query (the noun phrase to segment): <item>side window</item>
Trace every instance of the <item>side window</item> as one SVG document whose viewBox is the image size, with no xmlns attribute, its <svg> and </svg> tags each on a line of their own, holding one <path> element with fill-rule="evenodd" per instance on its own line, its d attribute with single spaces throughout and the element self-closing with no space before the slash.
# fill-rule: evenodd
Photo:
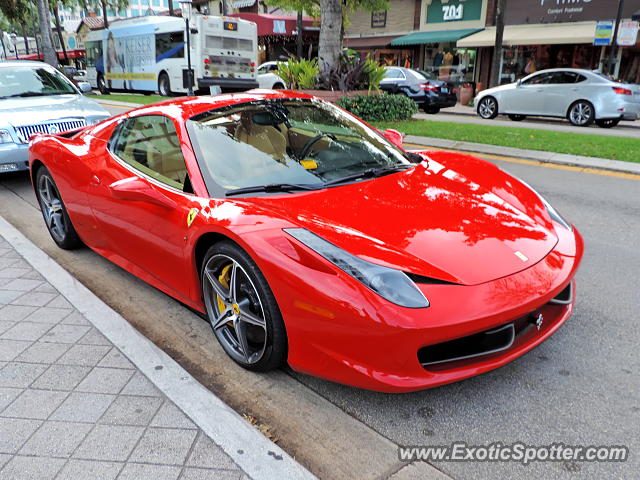
<svg viewBox="0 0 640 480">
<path fill-rule="evenodd" d="M 172 32 L 157 34 L 155 38 L 156 48 L 156 62 L 168 58 L 184 58 L 185 55 L 184 50 L 185 41 L 184 40 L 184 33 L 180 31 L 178 32 Z M 207 41 L 209 41 L 209 37 L 207 37 Z"/>
<path fill-rule="evenodd" d="M 522 82 L 523 85 L 533 85 L 546 84 L 550 83 L 551 78 L 551 74 L 547 73 L 541 73 L 543 74 L 538 74 Z"/>
<path fill-rule="evenodd" d="M 405 75 L 404 74 L 400 69 L 396 68 L 387 68 L 385 71 L 384 78 L 387 79 L 405 79 Z"/>
<path fill-rule="evenodd" d="M 552 73 L 552 77 L 549 83 L 554 84 L 570 84 L 577 83 L 578 77 L 582 76 L 574 72 L 556 72 Z"/>
<path fill-rule="evenodd" d="M 184 191 L 190 183 L 184 158 L 181 151 L 179 139 L 172 120 L 160 115 L 147 115 L 127 119 L 115 132 L 110 145 L 110 150 L 123 161 L 141 172 L 167 185 Z"/>
</svg>

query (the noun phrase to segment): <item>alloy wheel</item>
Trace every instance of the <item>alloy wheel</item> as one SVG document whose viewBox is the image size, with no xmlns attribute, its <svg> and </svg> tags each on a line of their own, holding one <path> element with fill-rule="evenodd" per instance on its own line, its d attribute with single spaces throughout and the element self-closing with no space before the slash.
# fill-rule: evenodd
<svg viewBox="0 0 640 480">
<path fill-rule="evenodd" d="M 263 357 L 267 344 L 267 323 L 263 306 L 256 287 L 244 268 L 232 257 L 222 254 L 216 254 L 209 259 L 204 268 L 204 292 L 207 311 L 214 333 L 227 353 L 238 362 L 245 365 L 251 365 L 257 363 Z"/>
<path fill-rule="evenodd" d="M 593 116 L 593 110 L 590 104 L 584 102 L 580 102 L 575 104 L 572 108 L 570 112 L 570 119 L 572 124 L 579 126 L 584 126 L 588 124 Z"/>
<path fill-rule="evenodd" d="M 479 103 L 478 112 L 481 117 L 485 119 L 490 119 L 495 117 L 497 113 L 497 105 L 496 101 L 492 98 L 489 97 L 484 99 Z"/>
<path fill-rule="evenodd" d="M 55 240 L 59 242 L 63 242 L 67 232 L 67 225 L 63 211 L 63 207 L 60 195 L 50 176 L 46 175 L 42 175 L 39 179 L 38 186 L 39 197 L 43 215 L 48 228 Z"/>
</svg>

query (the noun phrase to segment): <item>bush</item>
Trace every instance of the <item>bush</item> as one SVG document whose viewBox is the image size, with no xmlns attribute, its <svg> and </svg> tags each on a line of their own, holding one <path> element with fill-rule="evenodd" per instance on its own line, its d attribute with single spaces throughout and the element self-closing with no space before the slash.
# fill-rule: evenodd
<svg viewBox="0 0 640 480">
<path fill-rule="evenodd" d="M 317 59 L 308 60 L 304 59 L 298 60 L 294 58 L 289 58 L 287 62 L 279 62 L 277 74 L 287 83 L 287 88 L 292 90 L 301 89 L 303 90 L 315 88 L 316 82 L 316 77 L 318 76 L 319 70 Z"/>
<path fill-rule="evenodd" d="M 336 103 L 341 107 L 368 122 L 409 120 L 418 110 L 417 104 L 414 101 L 403 95 L 382 93 L 381 95 L 359 95 L 351 97 L 343 97 Z"/>
<path fill-rule="evenodd" d="M 349 49 L 341 53 L 336 64 L 322 71 L 318 77 L 318 88 L 322 90 L 338 90 L 342 91 L 359 90 L 379 90 L 379 85 L 384 75 L 385 69 L 374 60 L 368 56 L 364 58 L 358 55 L 351 54 Z"/>
</svg>

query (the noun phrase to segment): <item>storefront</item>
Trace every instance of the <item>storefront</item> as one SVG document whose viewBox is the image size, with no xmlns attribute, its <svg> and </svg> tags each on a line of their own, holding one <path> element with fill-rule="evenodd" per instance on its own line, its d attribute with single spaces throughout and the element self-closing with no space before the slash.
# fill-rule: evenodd
<svg viewBox="0 0 640 480">
<path fill-rule="evenodd" d="M 505 25 L 499 77 L 501 83 L 509 83 L 536 71 L 548 68 L 559 68 L 563 67 L 593 69 L 602 69 L 608 54 L 608 47 L 593 46 L 597 21 L 606 20 L 614 20 L 617 12 L 617 2 L 610 0 L 535 0 L 508 0 L 505 16 Z M 482 65 L 479 78 L 486 86 L 490 76 L 490 61 L 495 43 L 495 27 L 489 26 L 484 30 L 459 40 L 456 47 L 479 49 L 485 60 Z M 613 72 L 626 79 L 640 80 L 640 64 L 635 47 L 620 49 Z M 640 11 L 640 0 L 626 0 L 622 18 L 629 18 Z M 490 14 L 488 21 L 492 19 Z"/>
<path fill-rule="evenodd" d="M 297 16 L 288 16 L 243 12 L 229 15 L 256 23 L 258 28 L 258 49 L 259 63 L 272 60 L 284 60 L 297 53 Z M 303 25 L 304 57 L 312 58 L 317 55 L 317 49 L 319 34 L 319 21 L 308 17 L 303 17 Z"/>
<path fill-rule="evenodd" d="M 422 6 L 420 21 L 420 30 L 393 40 L 390 45 L 398 47 L 405 46 L 415 46 L 418 50 L 418 57 L 412 66 L 428 72 L 440 79 L 455 84 L 476 83 L 477 48 L 458 47 L 457 42 L 461 39 L 481 31 L 484 27 L 487 4 L 486 0 L 424 0 Z"/>
</svg>

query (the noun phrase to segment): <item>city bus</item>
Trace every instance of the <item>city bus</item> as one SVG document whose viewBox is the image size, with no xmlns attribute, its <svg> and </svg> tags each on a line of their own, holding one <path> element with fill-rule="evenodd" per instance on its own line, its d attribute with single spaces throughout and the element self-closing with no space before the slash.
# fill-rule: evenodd
<svg viewBox="0 0 640 480">
<path fill-rule="evenodd" d="M 89 33 L 86 40 L 87 80 L 93 88 L 97 88 L 104 94 L 114 90 L 127 91 L 158 92 L 162 95 L 187 92 L 188 78 L 185 26 L 185 21 L 182 17 L 162 16 L 144 16 L 113 22 L 108 29 L 95 30 Z M 256 68 L 258 49 L 256 24 L 242 19 L 194 14 L 190 21 L 191 62 L 193 75 L 194 90 L 202 90 L 217 85 L 223 91 L 252 89 L 258 86 Z"/>
</svg>

